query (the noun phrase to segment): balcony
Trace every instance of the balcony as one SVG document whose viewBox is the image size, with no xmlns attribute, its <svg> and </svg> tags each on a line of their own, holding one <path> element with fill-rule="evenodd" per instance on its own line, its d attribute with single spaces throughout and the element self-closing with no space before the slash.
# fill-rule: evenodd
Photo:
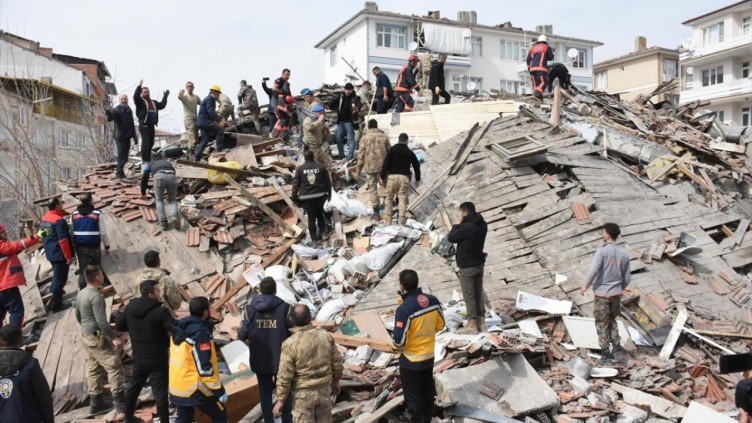
<svg viewBox="0 0 752 423">
<path fill-rule="evenodd" d="M 730 82 L 702 87 L 700 81 L 689 82 L 683 85 L 680 95 L 680 104 L 684 104 L 698 100 L 717 100 L 726 98 L 752 94 L 752 79 L 735 79 Z"/>
<path fill-rule="evenodd" d="M 680 53 L 680 61 L 684 62 L 697 59 L 716 53 L 741 47 L 748 47 L 752 46 L 752 34 L 739 34 L 733 37 L 721 37 L 718 41 L 711 44 L 697 46 L 693 45 L 687 50 Z"/>
<path fill-rule="evenodd" d="M 83 114 L 78 111 L 56 106 L 36 104 L 34 106 L 34 113 L 38 113 L 48 117 L 73 123 L 82 124 L 84 121 Z"/>
</svg>

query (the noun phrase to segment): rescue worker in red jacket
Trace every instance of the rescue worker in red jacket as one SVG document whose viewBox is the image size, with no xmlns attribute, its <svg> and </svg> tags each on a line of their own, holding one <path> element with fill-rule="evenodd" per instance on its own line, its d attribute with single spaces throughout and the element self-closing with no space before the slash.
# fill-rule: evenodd
<svg viewBox="0 0 752 423">
<path fill-rule="evenodd" d="M 408 64 L 403 67 L 399 73 L 395 89 L 397 97 L 396 101 L 395 112 L 398 113 L 405 111 L 409 112 L 413 110 L 414 102 L 410 92 L 419 88 L 415 78 L 415 70 L 418 62 L 420 61 L 417 55 L 411 54 L 408 60 Z"/>
<path fill-rule="evenodd" d="M 49 229 L 42 229 L 37 234 L 30 236 L 18 241 L 8 241 L 6 227 L 0 223 L 0 327 L 2 327 L 6 314 L 10 314 L 9 320 L 10 324 L 20 327 L 23 327 L 24 306 L 19 287 L 26 284 L 23 270 L 23 266 L 18 256 L 24 250 L 39 243 L 42 237 L 47 236 Z"/>
<path fill-rule="evenodd" d="M 44 229 L 49 229 L 49 234 L 42 238 L 46 257 L 53 267 L 53 273 L 50 290 L 52 295 L 50 305 L 50 309 L 54 312 L 58 312 L 70 307 L 63 304 L 63 289 L 67 281 L 69 269 L 74 260 L 69 228 L 65 218 L 65 213 L 63 209 L 63 202 L 58 197 L 54 197 L 48 203 L 48 213 L 42 218 L 41 227 Z"/>
<path fill-rule="evenodd" d="M 287 95 L 282 102 L 278 103 L 276 110 L 276 121 L 271 136 L 273 138 L 279 138 L 285 141 L 289 141 L 290 137 L 291 126 L 290 122 L 291 122 L 293 112 L 291 106 L 295 103 L 295 99 L 291 95 Z"/>
<path fill-rule="evenodd" d="M 535 97 L 541 99 L 548 82 L 548 73 L 549 71 L 548 62 L 554 60 L 554 54 L 553 50 L 548 44 L 546 35 L 541 34 L 538 38 L 537 42 L 533 44 L 528 53 L 526 60 L 527 65 L 531 78 Z"/>
</svg>

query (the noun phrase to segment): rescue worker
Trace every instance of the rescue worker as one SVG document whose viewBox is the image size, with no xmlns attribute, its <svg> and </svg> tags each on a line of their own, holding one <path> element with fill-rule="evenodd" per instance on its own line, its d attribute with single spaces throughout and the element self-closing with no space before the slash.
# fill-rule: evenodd
<svg viewBox="0 0 752 423">
<path fill-rule="evenodd" d="M 386 214 L 385 222 L 388 226 L 392 224 L 393 208 L 393 202 L 396 195 L 399 203 L 399 214 L 398 219 L 399 225 L 405 225 L 407 220 L 408 196 L 408 192 L 411 175 L 410 166 L 415 173 L 415 187 L 417 188 L 421 178 L 420 169 L 420 165 L 416 155 L 412 152 L 408 146 L 408 135 L 405 133 L 401 133 L 398 139 L 398 143 L 390 148 L 383 163 L 380 175 L 382 185 L 386 186 L 385 210 Z"/>
<path fill-rule="evenodd" d="M 363 137 L 363 141 L 361 147 L 358 152 L 357 173 L 365 170 L 366 176 L 366 183 L 373 210 L 372 219 L 376 221 L 380 220 L 380 199 L 378 193 L 378 187 L 380 175 L 386 157 L 391 145 L 388 137 L 382 130 L 378 129 L 378 123 L 375 119 L 368 120 L 368 128 Z"/>
<path fill-rule="evenodd" d="M 270 79 L 267 77 L 262 78 L 262 88 L 267 96 L 268 96 L 267 115 L 270 131 L 274 128 L 276 121 L 275 111 L 276 109 L 276 96 L 272 88 L 268 87 L 267 82 Z"/>
<path fill-rule="evenodd" d="M 58 197 L 54 197 L 48 201 L 48 211 L 42 219 L 41 226 L 44 229 L 49 229 L 48 234 L 42 239 L 47 260 L 51 262 L 53 273 L 51 283 L 50 292 L 52 296 L 50 303 L 50 309 L 54 312 L 63 311 L 71 306 L 63 304 L 64 287 L 67 281 L 70 265 L 74 262 L 74 257 L 71 242 L 69 226 L 65 218 L 65 213 L 63 209 L 63 202 Z"/>
<path fill-rule="evenodd" d="M 411 92 L 420 88 L 415 79 L 414 73 L 419 59 L 415 54 L 411 54 L 408 60 L 408 64 L 403 67 L 399 73 L 395 89 L 397 97 L 395 101 L 397 101 L 395 112 L 398 113 L 405 111 L 409 112 L 413 110 L 414 102 Z"/>
<path fill-rule="evenodd" d="M 146 267 L 141 273 L 138 278 L 137 284 L 140 285 L 143 281 L 150 280 L 157 281 L 160 294 L 159 300 L 163 307 L 167 309 L 173 318 L 177 318 L 176 311 L 182 306 L 182 297 L 177 284 L 170 275 L 170 272 L 161 268 L 161 259 L 158 251 L 150 250 L 144 254 L 144 263 Z M 140 292 L 137 287 L 136 294 L 137 299 Z"/>
<path fill-rule="evenodd" d="M 316 116 L 316 119 L 307 115 L 303 122 L 303 141 L 309 150 L 313 152 L 314 160 L 319 163 L 323 164 L 327 169 L 330 175 L 332 168 L 332 161 L 327 143 L 325 148 L 325 140 L 330 131 L 326 124 L 324 107 L 320 105 L 316 105 L 310 110 Z"/>
<path fill-rule="evenodd" d="M 332 421 L 332 394 L 338 394 L 340 390 L 339 381 L 343 372 L 343 359 L 330 333 L 320 328 L 314 328 L 311 323 L 311 312 L 307 305 L 297 303 L 292 310 L 291 317 L 295 327 L 291 330 L 293 334 L 282 345 L 277 385 L 277 400 L 273 413 L 275 417 L 280 417 L 287 398 L 292 396 L 292 405 L 296 423 L 328 423 Z"/>
<path fill-rule="evenodd" d="M 187 81 L 185 86 L 185 90 L 181 89 L 178 95 L 178 98 L 183 105 L 183 115 L 186 132 L 186 136 L 188 141 L 189 154 L 194 151 L 198 143 L 197 110 L 201 103 L 201 99 L 198 95 L 194 94 L 194 85 L 191 81 Z"/>
<path fill-rule="evenodd" d="M 278 371 L 282 344 L 290 335 L 291 323 L 289 319 L 291 306 L 276 295 L 276 281 L 271 277 L 264 277 L 259 284 L 260 295 L 255 295 L 246 308 L 245 313 L 237 338 L 249 345 L 251 370 L 257 375 L 258 381 L 260 400 L 264 423 L 274 423 L 272 396 Z M 292 423 L 291 408 L 291 400 L 288 396 L 282 411 L 282 423 Z"/>
<path fill-rule="evenodd" d="M 344 158 L 344 139 L 346 134 L 348 141 L 348 146 L 347 161 L 352 160 L 357 149 L 355 134 L 355 123 L 357 116 L 362 107 L 361 99 L 355 94 L 353 84 L 347 82 L 344 87 L 344 93 L 332 98 L 328 104 L 329 109 L 337 112 L 337 129 L 335 134 L 338 151 L 338 159 Z"/>
<path fill-rule="evenodd" d="M 445 99 L 444 104 L 449 104 L 451 97 L 445 88 L 445 80 L 444 65 L 447 59 L 447 55 L 442 53 L 443 54 L 439 54 L 438 59 L 431 62 L 431 71 L 428 86 L 432 94 L 432 105 L 439 105 L 439 95 Z"/>
<path fill-rule="evenodd" d="M 0 328 L 2 326 L 7 314 L 9 314 L 9 323 L 22 328 L 25 309 L 19 286 L 27 285 L 22 264 L 17 254 L 38 243 L 52 231 L 48 228 L 43 228 L 34 235 L 18 241 L 8 241 L 6 226 L 0 223 Z"/>
<path fill-rule="evenodd" d="M 314 242 L 320 241 L 324 236 L 327 231 L 326 223 L 324 213 L 324 206 L 325 202 L 330 200 L 332 187 L 329 173 L 324 165 L 315 161 L 313 151 L 309 150 L 304 153 L 305 162 L 296 168 L 292 181 L 292 190 L 291 197 L 294 202 L 302 205 L 308 217 L 308 228 L 311 239 Z"/>
<path fill-rule="evenodd" d="M 366 80 L 363 83 L 357 93 L 358 97 L 359 97 L 362 104 L 361 112 L 359 114 L 360 117 L 365 117 L 368 113 L 368 108 L 372 104 L 373 94 L 372 86 L 371 82 Z"/>
<path fill-rule="evenodd" d="M 121 332 L 128 332 L 130 337 L 133 350 L 133 373 L 130 384 L 125 395 L 125 423 L 136 422 L 134 414 L 138 397 L 148 378 L 156 402 L 157 414 L 161 422 L 169 422 L 168 384 L 169 348 L 169 333 L 175 320 L 166 308 L 162 307 L 160 300 L 162 295 L 159 288 L 159 282 L 155 280 L 147 280 L 140 283 L 138 288 L 140 296 L 129 301 L 124 311 L 117 319 L 116 329 Z"/>
<path fill-rule="evenodd" d="M 94 208 L 93 201 L 91 193 L 86 192 L 79 199 L 81 203 L 71 216 L 72 237 L 79 268 L 78 281 L 78 286 L 80 290 L 86 286 L 86 282 L 82 270 L 91 265 L 101 265 L 102 257 L 102 252 L 101 245 L 105 246 L 105 254 L 110 255 L 110 241 L 105 226 L 104 222 L 101 218 L 102 212 Z"/>
<path fill-rule="evenodd" d="M 276 110 L 280 103 L 284 103 L 287 96 L 292 96 L 291 88 L 289 80 L 291 73 L 289 69 L 285 68 L 282 72 L 281 76 L 275 80 L 272 89 L 273 95 L 271 96 L 271 100 L 272 110 Z"/>
<path fill-rule="evenodd" d="M 142 198 L 146 196 L 149 176 L 152 175 L 154 182 L 154 194 L 156 201 L 156 207 L 158 219 L 162 230 L 169 230 L 169 225 L 165 211 L 164 200 L 165 195 L 170 206 L 171 212 L 174 218 L 174 226 L 176 230 L 180 230 L 181 226 L 180 215 L 178 211 L 177 200 L 177 191 L 178 183 L 174 167 L 168 161 L 163 158 L 161 153 L 157 153 L 151 162 L 144 167 L 140 186 Z"/>
<path fill-rule="evenodd" d="M 478 331 L 485 332 L 485 298 L 483 284 L 484 265 L 487 254 L 483 252 L 487 231 L 487 225 L 481 214 L 476 211 L 475 205 L 471 202 L 460 203 L 460 223 L 454 225 L 447 236 L 447 241 L 457 244 L 456 251 L 456 262 L 459 269 L 459 276 L 462 293 L 465 303 L 467 315 L 467 325 L 458 332 L 472 334 L 478 333 Z"/>
<path fill-rule="evenodd" d="M 418 274 L 413 270 L 407 269 L 399 273 L 401 304 L 396 310 L 393 337 L 394 348 L 400 352 L 399 369 L 406 406 L 411 415 L 411 423 L 431 423 L 434 407 L 434 398 L 436 394 L 433 376 L 435 334 L 444 329 L 445 323 L 440 303 L 435 296 L 423 293 L 419 286 Z"/>
<path fill-rule="evenodd" d="M 201 140 L 198 147 L 195 152 L 194 160 L 199 161 L 205 149 L 212 140 L 216 140 L 216 149 L 221 152 L 223 149 L 224 129 L 225 123 L 216 111 L 217 107 L 217 102 L 220 97 L 221 91 L 221 87 L 215 84 L 210 87 L 210 92 L 202 101 L 199 108 L 197 124 L 201 132 Z"/>
<path fill-rule="evenodd" d="M 544 91 L 548 82 L 548 62 L 554 60 L 554 54 L 553 50 L 548 44 L 546 35 L 541 34 L 535 43 L 531 46 L 526 59 L 527 66 L 531 77 L 535 97 L 541 99 Z"/>
<path fill-rule="evenodd" d="M 81 339 L 87 354 L 87 363 L 86 376 L 90 399 L 90 405 L 89 410 L 91 414 L 96 414 L 107 409 L 103 396 L 105 374 L 106 374 L 116 411 L 119 417 L 114 420 L 123 420 L 125 405 L 123 367 L 119 352 L 122 346 L 122 342 L 111 329 L 106 317 L 105 300 L 99 290 L 105 280 L 99 266 L 90 266 L 84 269 L 84 273 L 87 285 L 77 294 L 75 314 L 81 330 Z"/>
<path fill-rule="evenodd" d="M 376 111 L 377 114 L 385 114 L 390 108 L 392 104 L 393 88 L 389 78 L 379 67 L 374 67 L 372 71 L 373 74 L 376 78 L 376 89 L 375 93 Z"/>
<path fill-rule="evenodd" d="M 21 328 L 12 323 L 0 328 L 0 414 L 3 422 L 29 422 L 54 423 L 54 417 L 52 395 L 48 382 L 37 359 L 33 357 L 31 352 L 22 349 L 23 335 Z"/>
<path fill-rule="evenodd" d="M 190 316 L 182 319 L 173 326 L 169 355 L 169 386 L 170 402 L 177 407 L 176 423 L 189 423 L 194 421 L 194 413 L 196 407 L 214 423 L 226 423 L 228 418 L 225 406 L 228 396 L 219 379 L 218 357 L 212 334 L 213 323 L 209 323 L 210 317 L 209 302 L 206 297 L 194 297 L 189 304 Z"/>
<path fill-rule="evenodd" d="M 429 87 L 430 78 L 432 71 L 432 66 L 433 58 L 432 54 L 430 50 L 426 50 L 421 57 L 421 87 Z"/>
<path fill-rule="evenodd" d="M 219 103 L 218 112 L 223 121 L 227 122 L 231 119 L 235 122 L 235 114 L 234 112 L 235 108 L 229 96 L 222 92 L 221 91 L 218 99 Z"/>
<path fill-rule="evenodd" d="M 128 104 L 128 95 L 123 93 L 119 97 L 119 104 L 110 110 L 105 110 L 107 121 L 114 121 L 114 136 L 117 153 L 116 178 L 120 180 L 125 178 L 124 167 L 127 162 L 130 149 L 131 147 L 130 142 L 131 138 L 136 146 L 138 143 L 138 134 L 135 129 L 134 121 L 132 111 Z"/>
<path fill-rule="evenodd" d="M 323 107 L 321 103 L 315 98 L 313 91 L 305 87 L 301 92 L 303 96 L 307 110 L 312 111 L 314 107 L 319 106 Z"/>
<path fill-rule="evenodd" d="M 143 87 L 143 80 L 141 80 L 135 90 L 133 99 L 136 109 L 136 113 L 139 123 L 139 130 L 141 134 L 142 141 L 141 146 L 141 157 L 143 162 L 149 162 L 151 159 L 151 151 L 153 147 L 155 134 L 155 128 L 158 124 L 159 116 L 158 112 L 166 107 L 170 90 L 163 91 L 163 96 L 161 101 L 157 102 L 150 98 L 150 91 L 148 87 Z"/>
<path fill-rule="evenodd" d="M 271 135 L 274 138 L 278 138 L 284 141 L 289 141 L 291 128 L 292 112 L 291 106 L 294 104 L 295 100 L 290 94 L 278 102 L 275 110 L 276 116 L 276 121 Z"/>
<path fill-rule="evenodd" d="M 238 98 L 239 104 L 238 108 L 239 114 L 242 118 L 244 111 L 248 111 L 258 134 L 261 135 L 261 127 L 259 119 L 259 113 L 260 113 L 258 97 L 256 92 L 252 86 L 247 85 L 246 80 L 240 80 L 240 89 L 238 93 Z"/>
</svg>

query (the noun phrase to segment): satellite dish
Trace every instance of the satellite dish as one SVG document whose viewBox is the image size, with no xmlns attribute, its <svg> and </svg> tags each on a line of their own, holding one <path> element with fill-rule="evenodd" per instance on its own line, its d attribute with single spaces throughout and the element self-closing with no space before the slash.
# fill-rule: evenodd
<svg viewBox="0 0 752 423">
<path fill-rule="evenodd" d="M 579 52 L 578 50 L 574 48 L 570 48 L 567 52 L 567 56 L 571 59 L 572 59 L 576 58 L 579 54 Z"/>
<path fill-rule="evenodd" d="M 694 71 L 694 68 L 692 66 L 688 66 L 690 67 L 687 67 L 685 71 L 687 75 L 692 75 Z"/>
<path fill-rule="evenodd" d="M 415 51 L 417 50 L 419 45 L 418 44 L 417 42 L 411 42 L 408 46 L 409 50 L 411 51 Z"/>
<path fill-rule="evenodd" d="M 470 91 L 474 90 L 476 87 L 476 83 L 474 82 L 468 82 L 467 85 L 467 89 Z"/>
</svg>

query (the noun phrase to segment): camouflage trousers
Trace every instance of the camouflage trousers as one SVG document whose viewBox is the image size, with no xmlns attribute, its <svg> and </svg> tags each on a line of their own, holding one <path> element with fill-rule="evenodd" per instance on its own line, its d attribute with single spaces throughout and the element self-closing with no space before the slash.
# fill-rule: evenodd
<svg viewBox="0 0 752 423">
<path fill-rule="evenodd" d="M 594 316 L 599 343 L 602 352 L 610 352 L 609 344 L 613 344 L 614 346 L 618 346 L 620 342 L 620 337 L 618 331 L 617 317 L 619 316 L 621 307 L 621 295 L 612 297 L 595 297 L 594 308 Z"/>
<path fill-rule="evenodd" d="M 114 397 L 119 393 L 124 391 L 124 383 L 123 366 L 119 355 L 110 342 L 102 335 L 92 335 L 82 334 L 81 339 L 87 353 L 87 366 L 86 373 L 89 395 L 97 395 L 102 394 L 105 383 L 105 378 L 109 383 L 111 391 Z"/>
<path fill-rule="evenodd" d="M 393 201 L 396 195 L 398 201 L 399 216 L 398 221 L 399 225 L 405 225 L 407 218 L 409 182 L 409 179 L 407 175 L 393 174 L 388 176 L 387 183 L 387 190 L 385 202 L 385 222 L 388 226 L 392 224 L 393 208 Z"/>
<path fill-rule="evenodd" d="M 328 385 L 318 388 L 294 390 L 292 396 L 292 411 L 293 423 L 330 423 L 332 420 L 332 400 L 331 402 L 332 388 Z"/>
<path fill-rule="evenodd" d="M 371 205 L 374 209 L 380 207 L 380 199 L 378 193 L 378 186 L 380 175 L 377 173 L 366 173 L 366 180 L 367 190 L 369 194 Z"/>
<path fill-rule="evenodd" d="M 191 149 L 195 149 L 197 145 L 198 141 L 198 129 L 196 120 L 187 120 L 187 118 L 184 122 L 186 131 L 186 136 L 188 143 L 188 147 Z"/>
<path fill-rule="evenodd" d="M 308 144 L 308 148 L 314 153 L 314 159 L 315 161 L 324 165 L 332 178 L 333 180 L 332 169 L 332 160 L 327 150 L 324 146 L 325 144 L 321 144 L 317 145 Z M 327 147 L 328 149 L 328 144 L 326 144 Z"/>
</svg>

